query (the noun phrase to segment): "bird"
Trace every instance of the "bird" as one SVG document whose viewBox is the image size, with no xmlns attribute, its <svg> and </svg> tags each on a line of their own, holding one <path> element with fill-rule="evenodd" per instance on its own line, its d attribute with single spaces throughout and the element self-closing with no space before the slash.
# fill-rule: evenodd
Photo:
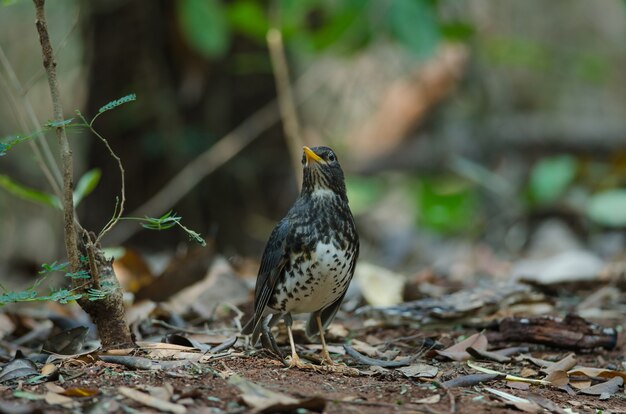
<svg viewBox="0 0 626 414">
<path fill-rule="evenodd" d="M 353 216 L 348 203 L 344 174 L 336 155 L 331 148 L 323 146 L 310 148 L 304 145 L 302 159 L 303 179 L 301 192 L 284 218 L 280 220 L 271 233 L 263 253 L 255 287 L 254 315 L 242 330 L 242 334 L 250 335 L 253 347 L 261 339 L 265 348 L 269 348 L 283 358 L 270 330 L 281 318 L 285 322 L 291 349 L 291 357 L 288 364 L 283 360 L 288 367 L 311 368 L 311 364 L 304 363 L 297 354 L 292 332 L 292 314 L 310 314 L 305 330 L 308 338 L 319 334 L 322 347 L 322 364 L 326 366 L 337 366 L 331 358 L 325 341 L 324 332 L 335 316 L 345 296 L 354 272 L 359 253 L 359 239 Z"/>
</svg>

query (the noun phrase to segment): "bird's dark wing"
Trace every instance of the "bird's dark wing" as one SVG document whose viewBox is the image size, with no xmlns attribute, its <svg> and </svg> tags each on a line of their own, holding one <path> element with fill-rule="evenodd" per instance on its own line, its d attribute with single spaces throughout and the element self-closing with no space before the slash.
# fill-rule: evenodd
<svg viewBox="0 0 626 414">
<path fill-rule="evenodd" d="M 254 316 L 251 322 L 247 324 L 241 333 L 248 334 L 255 330 L 261 320 L 266 307 L 274 290 L 277 281 L 282 273 L 283 268 L 289 259 L 286 249 L 286 241 L 289 227 L 287 218 L 283 218 L 277 225 L 272 232 L 266 246 L 261 260 L 261 264 L 257 278 L 255 290 L 254 309 Z"/>
</svg>

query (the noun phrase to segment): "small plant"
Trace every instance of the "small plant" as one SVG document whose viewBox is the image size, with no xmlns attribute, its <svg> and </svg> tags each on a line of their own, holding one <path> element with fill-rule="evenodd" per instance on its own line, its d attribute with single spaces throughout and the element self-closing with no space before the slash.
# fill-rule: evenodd
<svg viewBox="0 0 626 414">
<path fill-rule="evenodd" d="M 76 118 L 64 119 L 61 96 L 56 71 L 57 65 L 47 26 L 44 7 L 45 0 L 33 0 L 35 7 L 35 24 L 39 37 L 43 63 L 51 95 L 53 119 L 45 123 L 41 130 L 26 136 L 16 136 L 3 140 L 0 144 L 0 156 L 5 156 L 16 144 L 38 138 L 39 144 L 49 153 L 42 157 L 36 144 L 33 148 L 39 166 L 54 192 L 50 194 L 20 185 L 7 176 L 0 176 L 0 186 L 10 193 L 28 200 L 42 203 L 63 210 L 64 238 L 67 262 L 44 264 L 40 275 L 31 288 L 18 292 L 11 292 L 1 287 L 0 305 L 10 302 L 49 300 L 64 303 L 75 301 L 88 313 L 97 328 L 103 348 L 127 348 L 135 345 L 126 321 L 122 291 L 112 266 L 112 260 L 106 258 L 100 245 L 101 238 L 116 225 L 123 216 L 125 201 L 125 180 L 122 162 L 106 140 L 94 127 L 95 121 L 104 113 L 135 100 L 135 93 L 115 100 L 101 107 L 96 115 L 89 120 L 80 111 L 76 111 Z M 66 131 L 77 128 L 86 128 L 102 142 L 109 153 L 116 161 L 119 169 L 121 186 L 112 217 L 97 235 L 82 227 L 75 213 L 75 206 L 96 187 L 101 175 L 100 171 L 94 169 L 83 176 L 74 188 L 73 171 L 73 157 Z M 179 222 L 181 218 L 169 213 L 157 219 L 146 218 L 138 220 L 145 223 L 144 227 L 158 230 L 178 226 L 188 233 L 197 242 L 205 244 L 199 234 L 188 229 Z M 36 289 L 51 272 L 64 271 L 70 286 L 51 292 L 47 295 L 39 295 Z M 51 156 L 49 147 L 43 138 L 46 131 L 54 131 L 59 146 L 60 164 Z M 13 85 L 18 94 L 22 88 L 18 80 Z M 4 68 L 13 73 L 12 67 L 3 61 Z M 25 106 L 31 106 L 27 101 L 23 100 Z"/>
</svg>

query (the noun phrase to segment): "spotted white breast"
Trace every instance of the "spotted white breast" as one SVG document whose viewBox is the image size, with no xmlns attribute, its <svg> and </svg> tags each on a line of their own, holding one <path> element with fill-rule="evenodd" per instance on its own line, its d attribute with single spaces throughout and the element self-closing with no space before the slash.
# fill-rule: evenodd
<svg viewBox="0 0 626 414">
<path fill-rule="evenodd" d="M 286 272 L 286 276 L 276 290 L 277 294 L 276 303 L 278 310 L 296 313 L 308 313 L 317 311 L 336 301 L 346 290 L 349 282 L 354 250 L 340 250 L 332 243 L 325 243 L 319 242 L 309 260 L 300 260 L 293 258 Z"/>
</svg>

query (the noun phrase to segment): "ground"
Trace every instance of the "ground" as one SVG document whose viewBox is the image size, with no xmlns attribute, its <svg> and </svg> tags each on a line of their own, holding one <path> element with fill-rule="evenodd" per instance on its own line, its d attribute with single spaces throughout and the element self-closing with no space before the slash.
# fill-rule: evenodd
<svg viewBox="0 0 626 414">
<path fill-rule="evenodd" d="M 250 391 L 233 384 L 233 377 L 239 377 L 270 392 L 265 398 L 273 399 L 277 393 L 294 397 L 306 407 L 305 398 L 319 396 L 325 401 L 324 413 L 357 413 L 406 412 L 444 413 L 455 412 L 514 413 L 520 410 L 485 391 L 486 386 L 525 398 L 531 393 L 541 396 L 553 402 L 562 409 L 569 408 L 576 412 L 626 412 L 626 398 L 623 393 L 617 393 L 602 401 L 598 396 L 580 394 L 572 395 L 553 386 L 531 386 L 529 390 L 512 388 L 503 378 L 470 387 L 444 389 L 441 384 L 449 379 L 477 372 L 464 363 L 435 358 L 424 347 L 423 337 L 403 328 L 373 328 L 361 331 L 356 339 L 381 338 L 390 345 L 378 347 L 400 350 L 401 356 L 419 355 L 418 361 L 437 367 L 439 372 L 436 378 L 407 378 L 397 370 L 376 370 L 357 363 L 348 356 L 332 355 L 337 359 L 360 369 L 362 373 L 358 376 L 286 368 L 277 360 L 263 351 L 254 351 L 237 345 L 217 357 L 178 368 L 145 370 L 131 369 L 122 365 L 80 357 L 73 361 L 61 364 L 61 372 L 65 372 L 65 380 L 56 379 L 54 383 L 62 389 L 42 383 L 32 385 L 22 382 L 7 384 L 1 388 L 1 412 L 67 412 L 65 407 L 53 404 L 56 400 L 43 399 L 47 394 L 75 389 L 97 391 L 95 395 L 84 397 L 71 397 L 71 401 L 62 400 L 76 411 L 105 412 L 97 410 L 131 412 L 133 408 L 145 413 L 155 409 L 138 400 L 122 396 L 121 387 L 128 387 L 142 391 L 151 396 L 176 403 L 181 412 L 222 413 L 254 412 L 255 406 L 244 398 Z M 579 365 L 610 367 L 621 367 L 623 359 L 621 349 L 610 351 L 576 352 Z M 429 331 L 427 336 L 450 344 L 476 331 L 461 329 L 453 333 Z M 539 358 L 557 360 L 568 352 L 535 345 L 531 347 L 532 355 Z M 529 364 L 516 361 L 506 364 L 481 362 L 482 366 L 513 374 L 519 374 L 521 367 Z M 148 355 L 143 351 L 135 351 L 131 356 Z M 398 337 L 410 338 L 405 341 L 393 342 Z M 283 412 L 270 406 L 269 412 Z M 20 409 L 6 404 L 19 403 Z M 161 406 L 162 411 L 178 412 Z M 302 408 L 292 412 L 311 412 Z M 255 407 L 261 410 L 266 401 Z M 313 403 L 312 409 L 319 407 L 319 403 Z M 34 396 L 42 399 L 30 401 Z"/>
</svg>

